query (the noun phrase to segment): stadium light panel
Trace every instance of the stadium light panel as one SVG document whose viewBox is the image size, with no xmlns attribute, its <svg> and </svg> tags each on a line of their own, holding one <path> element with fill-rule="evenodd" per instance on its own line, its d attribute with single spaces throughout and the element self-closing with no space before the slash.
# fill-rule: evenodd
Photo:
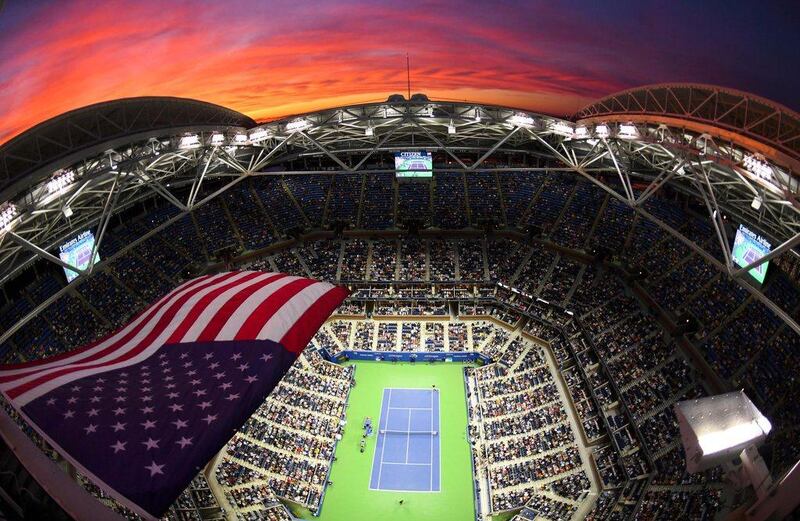
<svg viewBox="0 0 800 521">
<path fill-rule="evenodd" d="M 595 127 L 595 136 L 601 138 L 606 138 L 610 135 L 610 131 L 608 126 L 604 124 L 600 124 Z"/>
<path fill-rule="evenodd" d="M 365 135 L 368 136 L 373 136 L 374 134 L 374 130 L 372 126 L 367 126 L 365 129 Z"/>
<path fill-rule="evenodd" d="M 456 134 L 456 128 L 452 120 L 451 120 L 448 126 L 448 134 L 452 135 Z"/>
<path fill-rule="evenodd" d="M 19 215 L 19 211 L 15 204 L 8 202 L 3 208 L 0 212 L 0 231 L 7 232 L 11 230 L 14 219 Z"/>
<path fill-rule="evenodd" d="M 291 121 L 286 124 L 285 129 L 288 132 L 296 132 L 305 130 L 311 127 L 313 123 L 303 118 Z"/>
<path fill-rule="evenodd" d="M 239 133 L 233 136 L 233 144 L 236 145 L 245 145 L 247 142 L 248 138 L 246 134 L 242 133 Z"/>
<path fill-rule="evenodd" d="M 524 114 L 519 113 L 514 115 L 509 118 L 509 122 L 515 126 L 522 127 L 531 127 L 535 124 L 535 120 L 531 117 Z"/>
<path fill-rule="evenodd" d="M 195 135 L 182 136 L 179 142 L 179 149 L 188 149 L 195 148 L 200 146 L 200 141 L 199 136 Z"/>
<path fill-rule="evenodd" d="M 74 212 L 73 211 L 69 206 L 65 206 L 62 211 L 65 217 L 68 218 L 72 216 Z"/>
<path fill-rule="evenodd" d="M 761 207 L 763 202 L 762 198 L 759 196 L 755 196 L 751 204 L 752 209 L 756 210 L 756 211 L 760 210 Z"/>
<path fill-rule="evenodd" d="M 589 131 L 587 127 L 583 126 L 578 126 L 575 130 L 574 134 L 576 138 L 581 139 L 585 139 L 589 137 Z"/>
<path fill-rule="evenodd" d="M 259 128 L 250 133 L 249 138 L 252 143 L 258 143 L 266 140 L 272 137 L 272 133 L 268 130 L 263 128 Z"/>
<path fill-rule="evenodd" d="M 225 140 L 225 136 L 223 134 L 219 133 L 213 133 L 211 136 L 210 141 L 209 141 L 212 146 L 219 146 L 223 145 Z"/>
<path fill-rule="evenodd" d="M 773 171 L 769 164 L 752 155 L 746 155 L 743 161 L 744 168 L 753 175 L 761 179 L 769 181 L 773 181 Z"/>
<path fill-rule="evenodd" d="M 550 124 L 550 131 L 555 134 L 567 137 L 571 137 L 575 134 L 575 130 L 571 124 L 561 121 L 556 121 Z"/>
<path fill-rule="evenodd" d="M 632 124 L 621 124 L 619 127 L 618 137 L 625 139 L 634 139 L 639 137 L 639 133 L 637 128 Z"/>
<path fill-rule="evenodd" d="M 56 174 L 47 184 L 47 191 L 51 194 L 56 192 L 60 192 L 64 188 L 72 184 L 75 180 L 75 175 L 74 171 L 63 171 Z"/>
</svg>

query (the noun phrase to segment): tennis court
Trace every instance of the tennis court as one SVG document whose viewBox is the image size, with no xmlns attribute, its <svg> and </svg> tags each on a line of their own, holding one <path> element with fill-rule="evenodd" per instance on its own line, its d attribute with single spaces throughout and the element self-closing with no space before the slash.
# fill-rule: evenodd
<svg viewBox="0 0 800 521">
<path fill-rule="evenodd" d="M 384 388 L 383 394 L 377 442 L 373 462 L 369 489 L 376 490 L 420 492 L 440 492 L 439 392 L 431 389 L 412 389 Z"/>
</svg>

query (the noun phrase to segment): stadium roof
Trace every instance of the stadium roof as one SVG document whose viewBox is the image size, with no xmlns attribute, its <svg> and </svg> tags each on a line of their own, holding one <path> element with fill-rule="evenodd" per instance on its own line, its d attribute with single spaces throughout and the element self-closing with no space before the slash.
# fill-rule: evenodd
<svg viewBox="0 0 800 521">
<path fill-rule="evenodd" d="M 256 125 L 250 118 L 216 105 L 172 98 L 140 98 L 104 103 L 74 111 L 39 125 L 0 148 L 0 220 L 0 280 L 6 281 L 39 257 L 65 265 L 52 251 L 77 232 L 93 228 L 99 246 L 112 216 L 144 200 L 160 196 L 178 209 L 177 215 L 142 238 L 140 242 L 249 176 L 270 175 L 288 169 L 297 174 L 395 172 L 389 157 L 393 151 L 427 149 L 437 153 L 437 167 L 452 171 L 567 170 L 583 177 L 672 234 L 770 305 L 768 298 L 742 280 L 746 272 L 732 264 L 724 218 L 746 223 L 780 245 L 772 251 L 777 256 L 800 242 L 800 222 L 797 114 L 771 102 L 726 89 L 697 85 L 658 85 L 625 91 L 586 107 L 571 120 L 509 108 L 461 102 L 433 101 L 419 94 L 407 100 L 396 94 L 384 102 L 333 108 Z M 695 198 L 705 207 L 718 244 L 697 244 L 646 210 L 646 201 L 666 184 Z M 773 310 L 799 332 L 800 326 L 774 304 Z"/>
</svg>

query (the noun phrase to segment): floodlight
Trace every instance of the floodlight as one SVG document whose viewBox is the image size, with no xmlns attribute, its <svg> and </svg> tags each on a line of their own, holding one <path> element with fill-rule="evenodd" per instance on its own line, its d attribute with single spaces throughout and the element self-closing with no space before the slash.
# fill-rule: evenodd
<svg viewBox="0 0 800 521">
<path fill-rule="evenodd" d="M 179 144 L 179 149 L 187 149 L 199 147 L 200 143 L 199 136 L 195 134 L 196 135 L 189 135 L 181 137 Z"/>
<path fill-rule="evenodd" d="M 575 137 L 579 139 L 584 139 L 589 137 L 589 131 L 587 127 L 583 126 L 578 126 L 575 130 Z"/>
<path fill-rule="evenodd" d="M 742 391 L 678 402 L 674 407 L 679 423 L 681 436 L 686 456 L 688 472 L 695 473 L 731 461 L 740 455 L 745 448 L 761 444 L 771 430 L 771 424 Z"/>
<path fill-rule="evenodd" d="M 301 118 L 289 122 L 286 124 L 285 129 L 288 132 L 295 132 L 305 130 L 311 127 L 312 123 L 305 119 Z"/>
<path fill-rule="evenodd" d="M 610 131 L 608 126 L 605 124 L 600 124 L 595 127 L 595 133 L 596 137 L 602 138 L 606 138 L 610 135 Z"/>
<path fill-rule="evenodd" d="M 639 137 L 639 133 L 637 128 L 632 124 L 621 124 L 619 127 L 618 137 L 625 139 L 634 139 Z"/>
<path fill-rule="evenodd" d="M 521 113 L 519 113 L 514 115 L 509 118 L 509 122 L 519 127 L 530 127 L 535 124 L 535 120 L 531 117 Z"/>
<path fill-rule="evenodd" d="M 0 211 L 0 231 L 10 231 L 12 223 L 17 216 L 18 216 L 19 212 L 15 204 L 8 202 Z"/>
<path fill-rule="evenodd" d="M 763 202 L 762 198 L 759 196 L 755 196 L 751 204 L 751 206 L 754 210 L 758 211 L 761 207 Z"/>
<path fill-rule="evenodd" d="M 749 155 L 744 157 L 743 164 L 746 170 L 755 176 L 762 179 L 772 181 L 773 173 L 772 169 L 768 163 L 753 155 Z"/>
<path fill-rule="evenodd" d="M 224 143 L 225 137 L 222 133 L 213 133 L 211 136 L 210 141 L 209 141 L 212 146 L 220 146 Z"/>
<path fill-rule="evenodd" d="M 272 137 L 272 133 L 268 130 L 264 128 L 258 128 L 251 132 L 249 136 L 251 143 L 256 143 L 267 140 Z"/>
<path fill-rule="evenodd" d="M 373 136 L 374 134 L 374 130 L 372 126 L 367 126 L 365 129 L 365 135 L 368 136 Z"/>
<path fill-rule="evenodd" d="M 48 193 L 52 193 L 57 192 L 61 190 L 65 187 L 73 183 L 75 179 L 75 173 L 72 171 L 63 171 L 56 174 L 47 184 L 47 189 Z"/>
<path fill-rule="evenodd" d="M 233 143 L 236 145 L 242 145 L 246 144 L 248 139 L 246 134 L 241 133 L 237 133 L 233 138 Z"/>
<path fill-rule="evenodd" d="M 562 121 L 556 121 L 550 124 L 550 131 L 556 134 L 561 135 L 567 137 L 572 137 L 575 133 L 575 129 L 569 123 Z"/>
<path fill-rule="evenodd" d="M 455 134 L 456 134 L 456 128 L 452 120 L 451 120 L 448 126 L 448 134 L 452 135 Z"/>
<path fill-rule="evenodd" d="M 72 216 L 74 212 L 73 211 L 69 206 L 65 206 L 62 211 L 65 217 L 68 218 Z"/>
</svg>

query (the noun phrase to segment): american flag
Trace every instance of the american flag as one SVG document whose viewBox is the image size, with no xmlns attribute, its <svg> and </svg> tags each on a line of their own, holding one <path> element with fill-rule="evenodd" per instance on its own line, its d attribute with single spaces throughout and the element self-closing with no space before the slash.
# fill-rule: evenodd
<svg viewBox="0 0 800 521">
<path fill-rule="evenodd" d="M 89 345 L 48 359 L 0 367 L 0 389 L 27 422 L 72 464 L 123 505 L 146 518 L 162 516 L 196 474 L 216 454 L 271 392 L 318 329 L 347 296 L 347 290 L 324 282 L 277 273 L 246 271 L 204 276 L 185 283 L 148 308 L 125 327 Z"/>
</svg>

